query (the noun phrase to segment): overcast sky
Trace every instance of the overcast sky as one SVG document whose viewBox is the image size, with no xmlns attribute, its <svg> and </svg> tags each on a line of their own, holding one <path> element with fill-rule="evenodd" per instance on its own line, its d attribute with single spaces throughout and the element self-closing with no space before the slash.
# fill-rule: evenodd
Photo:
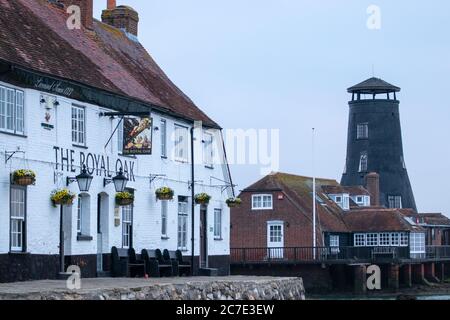
<svg viewBox="0 0 450 320">
<path fill-rule="evenodd" d="M 224 128 L 280 129 L 280 171 L 303 175 L 311 175 L 311 127 L 317 130 L 316 161 L 315 165 L 317 176 L 340 180 L 345 163 L 349 96 L 345 89 L 372 76 L 373 65 L 376 76 L 402 88 L 400 95 L 405 158 L 419 211 L 450 213 L 450 204 L 447 192 L 450 175 L 450 148 L 449 101 L 445 97 L 450 91 L 450 2 L 446 0 L 421 1 L 363 0 L 308 0 L 118 0 L 118 4 L 130 5 L 140 13 L 139 39 L 168 76 L 203 110 Z M 260 178 L 259 166 L 232 166 L 232 174 L 239 191 Z M 369 30 L 366 24 L 369 17 L 365 10 L 373 3 L 381 8 L 381 30 Z M 97 19 L 106 5 L 106 0 L 94 0 Z"/>
</svg>

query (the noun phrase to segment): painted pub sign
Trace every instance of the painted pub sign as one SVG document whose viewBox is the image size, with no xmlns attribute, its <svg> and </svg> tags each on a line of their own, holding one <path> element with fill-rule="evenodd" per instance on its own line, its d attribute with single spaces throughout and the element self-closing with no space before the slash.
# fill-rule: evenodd
<svg viewBox="0 0 450 320">
<path fill-rule="evenodd" d="M 124 144 L 122 153 L 126 155 L 148 155 L 152 154 L 152 135 L 153 119 L 150 117 L 125 117 L 123 120 L 123 142 Z"/>
</svg>

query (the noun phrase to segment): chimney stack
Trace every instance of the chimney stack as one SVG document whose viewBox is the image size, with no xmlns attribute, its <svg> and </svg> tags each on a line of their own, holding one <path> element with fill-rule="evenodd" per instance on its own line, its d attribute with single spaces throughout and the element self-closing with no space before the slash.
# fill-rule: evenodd
<svg viewBox="0 0 450 320">
<path fill-rule="evenodd" d="M 138 33 L 138 28 L 139 16 L 137 12 L 131 7 L 122 5 L 116 6 L 116 0 L 107 0 L 107 9 L 102 11 L 102 22 L 111 26 L 124 30 L 128 33 L 133 35 L 137 37 Z"/>
<path fill-rule="evenodd" d="M 70 6 L 73 5 L 80 7 L 81 15 L 81 22 L 84 27 L 91 30 L 93 29 L 93 0 L 59 0 L 59 3 L 62 3 L 66 9 Z"/>
<path fill-rule="evenodd" d="M 380 177 L 378 173 L 372 172 L 366 175 L 366 189 L 368 190 L 371 197 L 371 206 L 380 206 Z"/>
</svg>

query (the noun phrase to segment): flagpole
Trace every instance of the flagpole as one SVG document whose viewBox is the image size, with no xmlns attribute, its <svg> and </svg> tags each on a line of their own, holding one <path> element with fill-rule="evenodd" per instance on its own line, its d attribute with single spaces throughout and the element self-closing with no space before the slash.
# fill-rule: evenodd
<svg viewBox="0 0 450 320">
<path fill-rule="evenodd" d="M 313 231 L 312 233 L 313 237 L 312 241 L 313 245 L 313 259 L 316 260 L 316 184 L 315 167 L 314 163 L 315 159 L 315 128 L 312 128 L 312 165 L 313 185 Z"/>
</svg>

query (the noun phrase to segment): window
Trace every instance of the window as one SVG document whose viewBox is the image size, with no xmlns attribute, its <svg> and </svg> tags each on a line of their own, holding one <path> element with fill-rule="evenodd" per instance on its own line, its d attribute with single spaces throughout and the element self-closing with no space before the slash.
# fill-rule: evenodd
<svg viewBox="0 0 450 320">
<path fill-rule="evenodd" d="M 186 127 L 178 126 L 180 125 L 175 125 L 175 140 L 174 142 L 175 146 L 174 150 L 175 152 L 174 159 L 178 161 L 187 162 L 188 160 L 188 130 Z"/>
<path fill-rule="evenodd" d="M 391 244 L 391 234 L 389 233 L 381 233 L 379 236 L 379 246 L 390 246 Z"/>
<path fill-rule="evenodd" d="M 167 122 L 165 119 L 161 119 L 160 127 L 161 137 L 161 157 L 167 157 Z"/>
<path fill-rule="evenodd" d="M 357 125 L 357 139 L 368 139 L 369 132 L 368 123 L 362 123 Z"/>
<path fill-rule="evenodd" d="M 342 196 L 336 196 L 335 199 L 336 203 L 341 204 L 342 202 Z"/>
<path fill-rule="evenodd" d="M 411 233 L 410 236 L 410 248 L 411 258 L 420 258 L 424 256 L 425 254 L 425 234 L 423 233 Z"/>
<path fill-rule="evenodd" d="M 399 246 L 400 244 L 400 234 L 398 233 L 391 233 L 391 245 L 394 246 Z"/>
<path fill-rule="evenodd" d="M 214 235 L 215 239 L 221 239 L 222 237 L 222 210 L 220 209 L 215 209 L 214 212 Z"/>
<path fill-rule="evenodd" d="M 203 154 L 204 158 L 204 162 L 205 166 L 213 168 L 213 135 L 208 133 L 206 133 L 204 139 L 204 150 Z"/>
<path fill-rule="evenodd" d="M 402 197 L 400 196 L 388 196 L 388 202 L 389 208 L 402 208 Z"/>
<path fill-rule="evenodd" d="M 252 210 L 268 210 L 273 209 L 273 204 L 272 195 L 253 195 L 252 198 Z"/>
<path fill-rule="evenodd" d="M 366 244 L 366 235 L 364 234 L 355 234 L 354 237 L 354 243 L 355 247 L 364 247 Z"/>
<path fill-rule="evenodd" d="M 345 210 L 349 210 L 350 208 L 350 196 L 347 194 L 346 193 L 343 197 L 342 209 Z"/>
<path fill-rule="evenodd" d="M 408 235 L 407 233 L 401 233 L 400 236 L 400 246 L 408 246 L 409 242 Z"/>
<path fill-rule="evenodd" d="M 24 92 L 22 91 L 0 86 L 0 130 L 12 133 L 24 135 Z"/>
<path fill-rule="evenodd" d="M 359 204 L 364 204 L 364 200 L 363 196 L 357 196 L 356 199 L 356 203 Z"/>
<path fill-rule="evenodd" d="M 90 234 L 90 196 L 87 194 L 79 194 L 77 200 L 77 215 L 76 219 L 77 233 L 79 235 L 89 236 Z"/>
<path fill-rule="evenodd" d="M 72 142 L 75 144 L 81 145 L 85 145 L 86 141 L 85 140 L 85 121 L 86 123 L 85 114 L 85 109 L 84 107 L 72 106 Z"/>
<path fill-rule="evenodd" d="M 179 197 L 178 208 L 178 249 L 181 250 L 186 251 L 187 249 L 188 223 L 188 204 L 187 197 Z"/>
<path fill-rule="evenodd" d="M 379 238 L 377 233 L 369 233 L 371 234 L 367 234 L 366 243 L 367 246 L 377 246 L 379 245 L 378 238 Z"/>
<path fill-rule="evenodd" d="M 168 210 L 168 201 L 164 200 L 161 203 L 161 234 L 164 238 L 165 237 L 167 236 L 167 232 Z"/>
<path fill-rule="evenodd" d="M 339 236 L 337 235 L 330 235 L 330 242 L 331 252 L 332 254 L 336 254 L 339 253 Z"/>
<path fill-rule="evenodd" d="M 26 199 L 26 189 L 18 187 L 11 187 L 10 203 L 11 217 L 10 215 L 11 222 L 10 231 L 11 251 L 21 252 L 25 251 L 25 239 Z"/>
<path fill-rule="evenodd" d="M 118 148 L 118 152 L 121 153 L 123 152 L 124 143 L 123 138 L 123 128 L 124 130 L 123 123 L 123 119 L 118 121 L 120 121 L 120 122 L 117 129 L 117 136 Z"/>
<path fill-rule="evenodd" d="M 367 172 L 368 168 L 368 156 L 367 152 L 362 152 L 360 156 L 359 172 Z"/>
<path fill-rule="evenodd" d="M 122 247 L 125 248 L 130 248 L 132 244 L 132 229 L 133 209 L 133 205 L 128 205 L 130 206 L 126 206 L 122 207 Z"/>
<path fill-rule="evenodd" d="M 269 237 L 270 242 L 275 243 L 281 243 L 282 241 L 282 225 L 270 225 L 270 232 Z"/>
</svg>

